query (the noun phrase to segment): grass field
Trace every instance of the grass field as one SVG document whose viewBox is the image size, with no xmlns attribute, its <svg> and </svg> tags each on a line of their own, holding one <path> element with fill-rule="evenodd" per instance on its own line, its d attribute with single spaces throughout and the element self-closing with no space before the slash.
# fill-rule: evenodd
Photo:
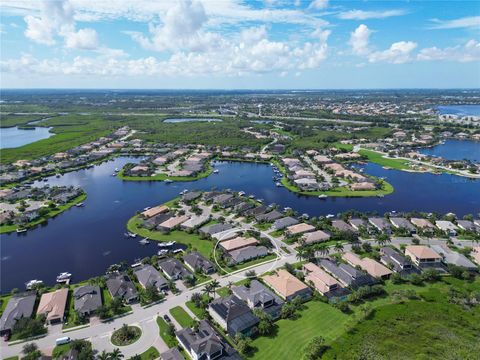
<svg viewBox="0 0 480 360">
<path fill-rule="evenodd" d="M 139 227 L 142 221 L 137 215 L 128 221 L 127 225 L 127 229 L 131 232 L 135 233 L 143 237 L 146 237 L 152 240 L 160 241 L 164 242 L 175 241 L 192 247 L 192 249 L 195 249 L 203 255 L 208 259 L 210 255 L 213 250 L 214 244 L 211 240 L 203 240 L 196 234 L 189 234 L 185 232 L 181 231 L 173 231 L 168 234 L 163 234 L 158 231 L 152 231 Z"/>
<path fill-rule="evenodd" d="M 41 119 L 47 117 L 44 115 L 16 115 L 11 114 L 7 115 L 3 115 L 1 116 L 1 120 L 0 127 L 3 128 L 18 126 L 24 125 L 32 121 L 40 120 Z"/>
<path fill-rule="evenodd" d="M 383 157 L 383 154 L 375 151 L 361 149 L 359 152 L 360 155 L 367 157 L 369 161 L 388 168 L 400 170 L 410 170 L 409 162 L 404 160 L 398 159 L 392 159 Z"/>
<path fill-rule="evenodd" d="M 170 313 L 174 318 L 180 325 L 183 328 L 189 327 L 193 326 L 194 322 L 194 321 L 190 315 L 181 307 L 177 306 L 169 310 Z"/>
<path fill-rule="evenodd" d="M 156 348 L 152 346 L 153 347 L 151 347 L 141 354 L 140 353 L 141 360 L 153 360 L 159 358 L 160 354 Z"/>
<path fill-rule="evenodd" d="M 168 330 L 169 326 L 168 325 L 163 318 L 159 316 L 158 318 L 157 316 L 157 323 L 159 328 L 159 332 L 160 336 L 169 348 L 175 347 L 177 345 L 177 341 L 175 337 L 169 335 Z"/>
<path fill-rule="evenodd" d="M 197 318 L 202 319 L 203 319 L 203 310 L 196 307 L 194 302 L 192 301 L 188 301 L 187 300 L 186 305 L 188 308 Z"/>
<path fill-rule="evenodd" d="M 198 180 L 207 177 L 212 173 L 213 170 L 210 165 L 206 170 L 200 173 L 195 176 L 186 176 L 182 177 L 174 176 L 169 176 L 166 174 L 158 174 L 154 176 L 143 177 L 141 176 L 126 176 L 123 172 L 123 168 L 117 175 L 117 177 L 123 180 L 128 181 L 163 181 L 167 179 L 178 182 L 185 182 Z"/>
</svg>

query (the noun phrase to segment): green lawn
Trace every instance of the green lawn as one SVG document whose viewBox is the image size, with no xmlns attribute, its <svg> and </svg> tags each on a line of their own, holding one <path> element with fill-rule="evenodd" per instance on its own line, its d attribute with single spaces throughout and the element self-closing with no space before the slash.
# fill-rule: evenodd
<svg viewBox="0 0 480 360">
<path fill-rule="evenodd" d="M 362 149 L 359 152 L 360 155 L 367 157 L 369 161 L 388 168 L 400 170 L 406 170 L 410 169 L 409 162 L 405 160 L 399 159 L 395 159 L 385 158 L 383 154 L 375 151 Z"/>
<path fill-rule="evenodd" d="M 54 348 L 52 354 L 53 359 L 57 358 L 66 353 L 70 350 L 70 344 L 66 343 L 68 344 L 56 345 Z"/>
<path fill-rule="evenodd" d="M 156 348 L 152 346 L 153 347 L 151 347 L 141 354 L 140 355 L 141 359 L 144 360 L 153 360 L 159 358 L 160 354 Z"/>
<path fill-rule="evenodd" d="M 194 322 L 194 321 L 190 315 L 181 307 L 177 306 L 169 310 L 170 313 L 174 318 L 180 325 L 183 328 L 189 327 L 193 326 Z"/>
<path fill-rule="evenodd" d="M 167 179 L 178 182 L 185 182 L 198 180 L 207 177 L 212 173 L 213 169 L 209 165 L 205 171 L 201 172 L 194 176 L 169 176 L 163 173 L 157 174 L 153 176 L 126 176 L 123 172 L 123 168 L 117 175 L 117 177 L 123 180 L 128 181 L 163 181 Z"/>
<path fill-rule="evenodd" d="M 177 346 L 177 341 L 175 337 L 169 335 L 168 330 L 169 326 L 168 325 L 163 318 L 159 316 L 158 318 L 157 316 L 157 322 L 159 329 L 160 336 L 169 348 L 171 348 Z"/>
<path fill-rule="evenodd" d="M 189 234 L 185 232 L 176 230 L 168 234 L 163 234 L 158 231 L 151 231 L 140 227 L 142 220 L 137 216 L 135 216 L 129 220 L 127 224 L 127 229 L 131 232 L 138 234 L 143 237 L 146 237 L 152 240 L 162 241 L 164 242 L 175 241 L 187 245 L 191 245 L 192 249 L 195 249 L 203 255 L 208 259 L 213 250 L 214 244 L 211 240 L 203 240 L 196 234 Z"/>
<path fill-rule="evenodd" d="M 238 265 L 230 266 L 225 269 L 229 271 L 229 272 L 236 271 L 255 265 L 265 262 L 273 260 L 277 258 L 277 254 L 269 254 L 269 255 L 239 264 Z"/>
<path fill-rule="evenodd" d="M 203 310 L 199 308 L 196 307 L 194 302 L 192 301 L 188 301 L 187 300 L 186 305 L 188 308 L 197 318 L 202 319 L 203 319 Z"/>
<path fill-rule="evenodd" d="M 13 295 L 10 294 L 6 295 L 2 295 L 0 298 L 0 316 L 2 315 L 8 303 L 12 296 Z"/>
</svg>

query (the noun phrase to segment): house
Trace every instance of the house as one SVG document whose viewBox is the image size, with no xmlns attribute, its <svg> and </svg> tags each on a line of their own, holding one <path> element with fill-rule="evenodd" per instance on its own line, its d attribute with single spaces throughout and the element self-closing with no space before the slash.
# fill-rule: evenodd
<svg viewBox="0 0 480 360">
<path fill-rule="evenodd" d="M 458 266 L 465 268 L 469 270 L 477 270 L 477 266 L 464 255 L 452 250 L 445 246 L 437 245 L 432 245 L 431 248 L 442 257 L 445 264 L 450 264 Z"/>
<path fill-rule="evenodd" d="M 341 256 L 345 261 L 354 267 L 358 266 L 367 273 L 375 278 L 384 279 L 388 279 L 392 273 L 392 271 L 383 265 L 374 260 L 370 258 L 360 258 L 355 254 L 351 252 L 346 252 Z"/>
<path fill-rule="evenodd" d="M 193 201 L 199 198 L 202 194 L 202 192 L 198 191 L 192 191 L 185 193 L 182 197 L 182 201 L 186 203 Z"/>
<path fill-rule="evenodd" d="M 406 218 L 396 217 L 390 217 L 390 221 L 395 228 L 407 230 L 410 234 L 412 234 L 416 233 L 416 229 Z"/>
<path fill-rule="evenodd" d="M 51 324 L 50 325 L 63 322 L 68 295 L 68 288 L 63 288 L 52 292 L 46 293 L 41 296 L 40 302 L 37 309 L 37 315 L 45 315 L 47 324 Z"/>
<path fill-rule="evenodd" d="M 151 208 L 142 212 L 141 215 L 143 218 L 148 219 L 153 217 L 157 215 L 165 213 L 169 211 L 169 209 L 167 206 L 163 205 L 159 205 Z"/>
<path fill-rule="evenodd" d="M 19 319 L 24 318 L 29 318 L 32 316 L 35 303 L 36 299 L 36 294 L 32 292 L 33 293 L 17 294 L 13 295 L 6 306 L 0 319 L 0 335 L 10 334 L 14 326 Z"/>
<path fill-rule="evenodd" d="M 452 236 L 456 236 L 457 234 L 458 227 L 450 221 L 441 220 L 437 220 L 435 223 L 436 227 L 446 233 L 447 235 Z"/>
<path fill-rule="evenodd" d="M 461 230 L 468 231 L 476 231 L 476 227 L 473 221 L 465 220 L 457 220 L 457 225 Z"/>
<path fill-rule="evenodd" d="M 429 220 L 421 218 L 412 218 L 411 217 L 410 222 L 418 228 L 424 230 L 433 230 L 435 227 Z"/>
<path fill-rule="evenodd" d="M 440 264 L 442 257 L 432 249 L 426 246 L 420 245 L 410 245 L 405 248 L 405 255 L 410 257 L 410 258 L 414 264 L 420 267 L 425 265 L 432 264 Z"/>
<path fill-rule="evenodd" d="M 380 260 L 385 266 L 389 267 L 393 267 L 393 270 L 399 273 L 404 272 L 409 272 L 414 268 L 410 260 L 390 247 L 382 247 L 380 250 L 381 257 Z"/>
<path fill-rule="evenodd" d="M 268 255 L 268 249 L 264 246 L 248 246 L 239 249 L 228 252 L 226 255 L 229 259 L 228 261 L 231 265 L 236 264 L 242 263 L 246 261 L 262 257 Z"/>
<path fill-rule="evenodd" d="M 145 289 L 150 286 L 154 286 L 158 291 L 167 290 L 169 288 L 167 280 L 160 274 L 158 270 L 151 265 L 146 264 L 141 267 L 136 269 L 134 272 L 136 277 L 138 281 L 141 285 Z"/>
<path fill-rule="evenodd" d="M 311 190 L 317 190 L 319 189 L 319 185 L 315 179 L 309 178 L 301 178 L 294 180 L 295 185 L 299 187 L 302 190 L 308 191 Z"/>
<path fill-rule="evenodd" d="M 231 291 L 236 296 L 245 302 L 250 309 L 260 309 L 264 311 L 275 319 L 279 317 L 282 305 L 284 304 L 283 300 L 257 280 L 252 280 L 249 287 L 242 285 L 232 287 Z"/>
<path fill-rule="evenodd" d="M 223 298 L 217 298 L 211 302 L 208 308 L 208 312 L 212 317 L 232 338 L 239 333 L 248 336 L 252 334 L 252 329 L 259 323 L 259 319 L 253 314 L 252 310 L 248 307 L 246 303 L 234 295 Z"/>
<path fill-rule="evenodd" d="M 229 240 L 221 241 L 219 244 L 222 248 L 228 252 L 246 247 L 251 246 L 255 246 L 258 244 L 258 240 L 252 237 L 247 238 L 240 236 L 238 236 L 234 238 Z"/>
<path fill-rule="evenodd" d="M 211 360 L 215 359 L 224 360 L 241 360 L 241 358 L 237 352 L 222 338 L 218 335 L 211 325 L 205 320 L 199 320 L 197 332 L 191 328 L 185 328 L 175 333 L 177 339 L 179 343 L 185 350 L 193 360 Z"/>
<path fill-rule="evenodd" d="M 269 209 L 267 206 L 263 205 L 253 208 L 248 210 L 244 212 L 245 216 L 254 216 L 254 217 L 258 215 L 263 214 L 269 211 Z"/>
<path fill-rule="evenodd" d="M 167 278 L 171 280 L 175 280 L 182 279 L 188 276 L 192 275 L 183 265 L 178 259 L 174 258 L 169 258 L 158 262 L 158 266 L 167 277 Z"/>
<path fill-rule="evenodd" d="M 256 216 L 255 219 L 256 221 L 261 222 L 270 222 L 274 221 L 283 217 L 283 214 L 276 210 L 274 210 L 265 214 L 261 214 Z"/>
<path fill-rule="evenodd" d="M 107 279 L 106 283 L 108 290 L 110 294 L 113 298 L 118 298 L 122 299 L 125 303 L 130 304 L 135 302 L 139 299 L 138 293 L 134 284 L 131 280 L 128 275 L 124 274 L 111 274 Z"/>
<path fill-rule="evenodd" d="M 301 241 L 302 239 L 306 245 L 327 241 L 329 240 L 331 236 L 326 232 L 322 230 L 318 230 L 312 232 L 306 233 L 301 237 Z"/>
<path fill-rule="evenodd" d="M 296 219 L 292 217 L 285 217 L 278 219 L 273 223 L 272 228 L 275 230 L 281 230 L 289 226 L 291 226 L 299 223 L 300 222 Z"/>
<path fill-rule="evenodd" d="M 281 297 L 285 300 L 290 301 L 298 296 L 303 299 L 309 299 L 312 293 L 310 288 L 297 278 L 284 269 L 281 269 L 272 275 L 265 275 L 263 278 L 264 282 L 269 286 Z"/>
<path fill-rule="evenodd" d="M 193 229 L 198 227 L 209 221 L 210 217 L 209 215 L 202 215 L 196 216 L 198 215 L 192 215 L 191 218 L 186 221 L 182 223 L 180 227 L 183 229 Z"/>
<path fill-rule="evenodd" d="M 197 252 L 192 252 L 187 254 L 182 258 L 185 264 L 193 273 L 198 271 L 204 274 L 209 274 L 215 272 L 215 267 L 212 262 L 208 260 L 199 253 Z"/>
<path fill-rule="evenodd" d="M 374 190 L 376 189 L 376 185 L 374 183 L 365 181 L 363 182 L 353 183 L 350 185 L 350 189 L 353 191 L 363 191 Z"/>
<path fill-rule="evenodd" d="M 296 235 L 305 233 L 311 231 L 315 230 L 315 227 L 309 224 L 304 223 L 301 223 L 287 227 L 286 232 L 290 235 Z"/>
<path fill-rule="evenodd" d="M 214 203 L 221 206 L 228 201 L 233 198 L 233 195 L 231 194 L 220 194 L 212 199 L 213 203 Z"/>
<path fill-rule="evenodd" d="M 341 287 L 340 283 L 334 278 L 327 273 L 316 265 L 312 263 L 307 263 L 303 265 L 303 271 L 305 275 L 305 280 L 306 284 L 311 283 L 319 293 L 325 296 L 332 292 L 333 292 Z"/>
<path fill-rule="evenodd" d="M 176 216 L 172 217 L 158 225 L 158 229 L 159 228 L 167 230 L 171 230 L 175 228 L 181 224 L 189 219 L 189 217 L 185 215 L 180 215 L 182 216 Z"/>
<path fill-rule="evenodd" d="M 164 213 L 156 215 L 144 221 L 142 225 L 144 228 L 151 229 L 155 229 L 162 223 L 174 216 L 175 215 L 171 212 L 166 212 L 168 213 Z"/>
<path fill-rule="evenodd" d="M 373 284 L 377 281 L 370 275 L 358 270 L 350 265 L 341 263 L 337 265 L 336 263 L 328 259 L 320 259 L 320 266 L 328 273 L 337 279 L 343 286 L 350 287 L 354 289 L 364 286 Z"/>
<path fill-rule="evenodd" d="M 391 233 L 391 228 L 390 223 L 384 218 L 376 217 L 374 218 L 370 218 L 368 219 L 370 224 L 379 231 L 382 232 L 384 232 L 388 234 Z"/>
<path fill-rule="evenodd" d="M 163 360 L 185 360 L 185 359 L 176 346 L 160 354 L 160 359 Z"/>
<path fill-rule="evenodd" d="M 470 254 L 475 262 L 479 265 L 480 265 L 480 246 L 477 246 L 473 247 L 471 254 Z"/>
<path fill-rule="evenodd" d="M 353 218 L 349 220 L 349 224 L 357 231 L 359 231 L 363 228 L 367 228 L 368 227 L 368 223 L 364 220 L 359 218 Z"/>
<path fill-rule="evenodd" d="M 339 231 L 348 232 L 355 232 L 355 230 L 351 225 L 347 224 L 344 220 L 338 219 L 336 220 L 332 220 L 332 227 Z"/>
<path fill-rule="evenodd" d="M 99 286 L 88 285 L 84 285 L 74 289 L 73 292 L 74 307 L 75 311 L 76 311 L 84 316 L 88 316 L 92 314 L 99 308 L 102 306 L 102 298 L 101 291 Z"/>
<path fill-rule="evenodd" d="M 206 235 L 210 235 L 211 236 L 217 233 L 232 229 L 232 227 L 230 224 L 226 224 L 218 223 L 220 224 L 216 224 L 208 225 L 204 226 L 199 229 L 200 234 Z"/>
</svg>

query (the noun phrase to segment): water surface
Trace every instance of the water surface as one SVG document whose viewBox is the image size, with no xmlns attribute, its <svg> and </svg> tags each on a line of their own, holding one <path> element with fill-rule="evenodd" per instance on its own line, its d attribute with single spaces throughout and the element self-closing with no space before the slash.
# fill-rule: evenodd
<svg viewBox="0 0 480 360">
<path fill-rule="evenodd" d="M 480 141 L 466 140 L 448 139 L 442 144 L 420 150 L 419 152 L 423 154 L 432 156 L 441 157 L 445 159 L 452 160 L 462 160 L 467 159 L 476 162 L 480 162 Z"/>
<path fill-rule="evenodd" d="M 50 132 L 50 128 L 42 127 L 35 127 L 31 129 L 27 130 L 16 127 L 10 127 L 8 128 L 0 128 L 0 149 L 11 148 L 19 147 L 31 143 L 48 138 L 54 134 Z"/>
<path fill-rule="evenodd" d="M 480 105 L 472 104 L 468 105 L 447 105 L 437 106 L 437 110 L 438 110 L 440 114 L 445 115 L 469 116 L 480 116 Z"/>
<path fill-rule="evenodd" d="M 171 119 L 166 119 L 162 122 L 169 123 L 176 123 L 195 122 L 220 122 L 224 121 L 222 119 L 206 118 L 169 118 Z"/>
</svg>

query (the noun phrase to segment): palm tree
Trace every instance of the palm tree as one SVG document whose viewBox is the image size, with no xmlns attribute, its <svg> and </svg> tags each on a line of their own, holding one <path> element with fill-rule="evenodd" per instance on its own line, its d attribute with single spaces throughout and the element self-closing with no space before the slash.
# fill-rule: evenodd
<svg viewBox="0 0 480 360">
<path fill-rule="evenodd" d="M 299 248 L 298 247 L 296 256 L 297 260 L 302 261 L 306 258 L 305 249 L 303 248 Z"/>
<path fill-rule="evenodd" d="M 108 353 L 104 350 L 99 354 L 97 356 L 97 360 L 109 360 L 110 358 L 110 354 Z"/>
<path fill-rule="evenodd" d="M 215 298 L 215 292 L 216 288 L 220 287 L 220 282 L 219 284 L 218 280 L 213 280 L 210 284 L 211 286 L 214 298 Z"/>
<path fill-rule="evenodd" d="M 318 245 L 317 251 L 323 256 L 329 255 L 330 249 L 327 245 L 323 243 L 323 244 Z"/>
<path fill-rule="evenodd" d="M 120 350 L 119 348 L 115 348 L 112 352 L 109 353 L 109 359 L 112 360 L 120 360 L 124 358 L 124 356 Z"/>
<path fill-rule="evenodd" d="M 208 283 L 208 285 L 207 283 L 202 291 L 208 296 L 206 297 L 210 297 L 210 295 L 214 290 L 211 284 L 213 283 Z"/>
<path fill-rule="evenodd" d="M 334 246 L 334 249 L 338 252 L 342 252 L 344 249 L 344 247 L 342 243 L 340 242 L 336 242 Z"/>
</svg>

